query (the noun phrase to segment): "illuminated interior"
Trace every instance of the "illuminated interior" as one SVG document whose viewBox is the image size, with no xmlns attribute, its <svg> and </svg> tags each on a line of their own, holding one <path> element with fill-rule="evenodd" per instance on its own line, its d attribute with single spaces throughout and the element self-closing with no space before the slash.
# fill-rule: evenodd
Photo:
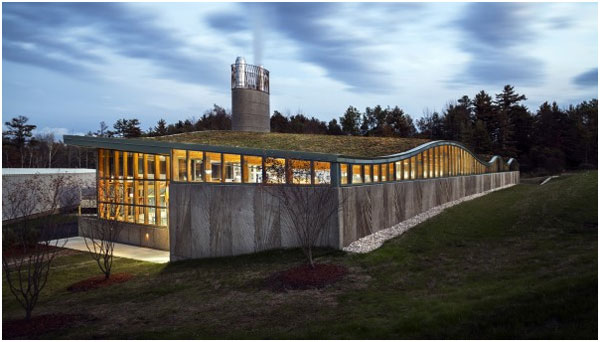
<svg viewBox="0 0 600 342">
<path fill-rule="evenodd" d="M 98 149 L 98 203 L 99 217 L 132 223 L 168 227 L 169 181 L 184 182 L 230 183 L 258 184 L 335 185 L 332 179 L 332 163 L 306 159 L 296 159 L 189 150 L 173 149 L 170 156 L 165 154 L 152 154 L 103 149 Z M 508 171 L 510 167 L 497 157 L 485 164 L 481 162 L 465 149 L 451 144 L 431 147 L 405 158 L 391 162 L 373 163 L 373 159 L 362 163 L 340 163 L 336 169 L 340 185 L 349 185 L 420 179 Z"/>
<path fill-rule="evenodd" d="M 170 156 L 127 152 L 112 150 L 98 149 L 98 213 L 100 218 L 115 219 L 119 221 L 141 224 L 161 226 L 168 226 L 168 187 L 170 179 Z"/>
</svg>

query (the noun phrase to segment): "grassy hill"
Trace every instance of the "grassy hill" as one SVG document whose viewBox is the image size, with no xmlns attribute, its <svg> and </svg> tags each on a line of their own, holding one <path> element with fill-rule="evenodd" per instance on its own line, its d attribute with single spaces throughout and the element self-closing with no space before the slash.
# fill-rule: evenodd
<svg viewBox="0 0 600 342">
<path fill-rule="evenodd" d="M 558 178 L 545 185 L 523 184 L 456 206 L 366 255 L 349 255 L 338 251 L 320 250 L 319 261 L 345 264 L 352 271 L 344 280 L 326 289 L 275 293 L 265 289 L 264 279 L 272 273 L 303 262 L 299 250 L 273 251 L 249 256 L 180 262 L 167 265 L 158 265 L 123 259 L 116 260 L 116 271 L 136 274 L 133 280 L 107 288 L 76 294 L 65 291 L 68 285 L 98 273 L 94 263 L 86 254 L 76 253 L 58 258 L 46 289 L 34 314 L 54 313 L 91 313 L 96 319 L 41 336 L 47 338 L 289 338 L 389 339 L 393 338 L 510 339 L 596 339 L 598 334 L 598 251 L 597 172 L 585 172 Z M 20 317 L 21 311 L 3 283 L 3 320 Z"/>
</svg>

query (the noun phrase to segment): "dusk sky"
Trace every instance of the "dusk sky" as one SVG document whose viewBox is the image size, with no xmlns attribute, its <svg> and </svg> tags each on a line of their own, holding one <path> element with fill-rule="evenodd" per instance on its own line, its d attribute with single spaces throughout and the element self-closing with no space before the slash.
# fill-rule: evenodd
<svg viewBox="0 0 600 342">
<path fill-rule="evenodd" d="M 271 109 L 287 114 L 303 113 L 327 121 L 341 116 L 350 104 L 363 111 L 368 105 L 399 106 L 416 119 L 422 116 L 425 109 L 442 111 L 447 103 L 465 95 L 473 96 L 482 89 L 492 94 L 499 93 L 506 83 L 528 96 L 527 106 L 534 112 L 543 101 L 557 101 L 561 107 L 598 97 L 597 3 L 165 3 L 2 3 L 2 74 L 3 122 L 17 115 L 27 115 L 40 132 L 77 134 L 98 130 L 100 120 L 111 126 L 119 118 L 139 118 L 144 130 L 163 118 L 170 123 L 192 117 L 198 118 L 214 104 L 230 109 L 230 66 L 237 56 L 244 56 L 249 64 L 263 64 L 271 72 Z"/>
</svg>

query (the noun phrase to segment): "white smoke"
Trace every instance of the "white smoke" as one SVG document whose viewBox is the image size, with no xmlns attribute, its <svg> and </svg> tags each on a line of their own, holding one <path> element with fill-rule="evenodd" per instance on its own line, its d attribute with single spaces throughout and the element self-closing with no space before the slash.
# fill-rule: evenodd
<svg viewBox="0 0 600 342">
<path fill-rule="evenodd" d="M 263 30 L 264 16 L 260 6 L 253 6 L 252 14 L 253 38 L 253 53 L 254 61 L 253 61 L 255 65 L 262 65 L 263 51 Z"/>
</svg>

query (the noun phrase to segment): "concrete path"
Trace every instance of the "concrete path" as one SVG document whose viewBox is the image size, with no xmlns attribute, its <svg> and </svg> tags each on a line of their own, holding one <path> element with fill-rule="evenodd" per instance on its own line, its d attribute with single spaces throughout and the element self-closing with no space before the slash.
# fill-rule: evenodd
<svg viewBox="0 0 600 342">
<path fill-rule="evenodd" d="M 156 263 L 165 263 L 169 262 L 170 256 L 170 252 L 166 251 L 131 245 L 119 243 L 115 243 L 113 255 L 117 257 L 127 258 L 137 260 Z M 55 244 L 60 247 L 81 251 L 88 252 L 85 242 L 83 237 L 76 236 L 78 237 L 71 237 L 63 239 L 53 240 L 51 245 Z"/>
</svg>

